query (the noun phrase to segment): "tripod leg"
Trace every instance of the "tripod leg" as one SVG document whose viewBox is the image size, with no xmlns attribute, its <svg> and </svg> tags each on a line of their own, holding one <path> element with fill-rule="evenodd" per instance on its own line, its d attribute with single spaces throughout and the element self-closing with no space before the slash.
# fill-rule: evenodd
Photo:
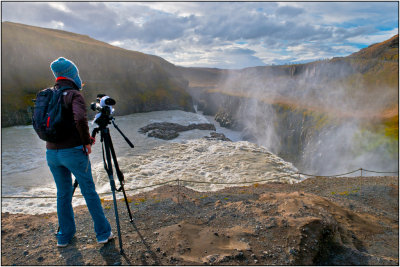
<svg viewBox="0 0 400 267">
<path fill-rule="evenodd" d="M 108 174 L 110 182 L 112 192 L 113 196 L 114 208 L 116 220 L 119 242 L 120 250 L 120 254 L 123 254 L 122 242 L 120 226 L 118 213 L 117 202 L 115 193 L 116 189 L 112 168 L 111 161 L 110 149 L 111 137 L 109 133 L 109 129 L 107 128 L 101 131 L 101 133 L 105 135 L 103 137 L 105 149 L 108 168 L 106 170 Z"/>
<path fill-rule="evenodd" d="M 124 177 L 122 172 L 120 171 L 117 159 L 113 145 L 111 138 L 110 139 L 110 144 L 109 144 L 114 164 L 121 187 L 124 197 L 125 203 L 127 207 L 128 213 L 130 218 L 130 222 L 134 221 L 133 220 L 133 217 L 131 212 L 127 198 L 124 187 Z M 119 189 L 118 191 L 120 191 Z"/>
<path fill-rule="evenodd" d="M 116 221 L 118 234 L 120 250 L 120 254 L 123 254 L 122 242 L 120 226 L 119 221 L 118 210 L 117 206 L 117 202 L 115 192 L 115 183 L 114 181 L 112 182 L 111 183 L 113 198 L 114 206 Z"/>
<path fill-rule="evenodd" d="M 122 190 L 124 197 L 128 212 L 130 218 L 130 222 L 133 222 L 133 217 L 131 213 L 131 212 L 127 198 L 124 187 L 122 185 Z"/>
</svg>

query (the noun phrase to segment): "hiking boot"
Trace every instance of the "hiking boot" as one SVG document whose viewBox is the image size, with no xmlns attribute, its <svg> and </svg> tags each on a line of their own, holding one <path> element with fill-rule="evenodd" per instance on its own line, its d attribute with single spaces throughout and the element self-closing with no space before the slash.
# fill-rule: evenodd
<svg viewBox="0 0 400 267">
<path fill-rule="evenodd" d="M 98 243 L 101 244 L 105 244 L 109 242 L 110 240 L 114 238 L 113 234 L 111 231 L 109 237 L 103 240 L 99 240 Z"/>
<path fill-rule="evenodd" d="M 63 243 L 57 242 L 57 247 L 61 248 L 66 247 L 67 247 L 69 243 Z"/>
</svg>

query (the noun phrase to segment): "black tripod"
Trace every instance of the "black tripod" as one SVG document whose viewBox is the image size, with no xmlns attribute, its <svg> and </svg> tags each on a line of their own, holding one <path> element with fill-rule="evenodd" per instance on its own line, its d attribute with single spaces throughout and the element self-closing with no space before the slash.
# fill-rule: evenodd
<svg viewBox="0 0 400 267">
<path fill-rule="evenodd" d="M 120 170 L 110 134 L 109 128 L 107 126 L 111 121 L 114 126 L 124 138 L 131 148 L 135 147 L 126 136 L 122 132 L 115 123 L 113 118 L 106 116 L 102 115 L 95 121 L 99 126 L 92 131 L 92 137 L 95 137 L 98 132 L 100 132 L 102 146 L 102 150 L 104 166 L 109 178 L 112 192 L 113 196 L 114 208 L 118 233 L 119 242 L 120 250 L 120 254 L 123 254 L 122 242 L 121 235 L 118 212 L 115 191 L 121 192 L 122 190 L 124 197 L 130 219 L 130 222 L 133 222 L 133 218 L 130 209 L 128 201 L 126 195 L 124 187 L 124 178 L 123 174 Z M 116 190 L 116 185 L 114 180 L 111 156 L 113 161 L 120 184 L 120 188 Z"/>
</svg>

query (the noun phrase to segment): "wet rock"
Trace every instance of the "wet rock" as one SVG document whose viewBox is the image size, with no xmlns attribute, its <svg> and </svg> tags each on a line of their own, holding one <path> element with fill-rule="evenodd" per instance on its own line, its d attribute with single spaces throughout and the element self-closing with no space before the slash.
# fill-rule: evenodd
<svg viewBox="0 0 400 267">
<path fill-rule="evenodd" d="M 245 256 L 243 252 L 239 251 L 235 256 L 235 259 L 240 260 L 244 260 L 245 258 Z"/>
<path fill-rule="evenodd" d="M 266 229 L 270 229 L 276 227 L 277 225 L 277 223 L 275 219 L 273 218 L 271 218 L 268 223 L 265 227 Z"/>
<path fill-rule="evenodd" d="M 206 257 L 207 262 L 211 264 L 213 264 L 217 259 L 219 255 L 210 255 Z"/>
<path fill-rule="evenodd" d="M 273 254 L 269 251 L 263 251 L 263 254 L 265 258 L 268 257 L 273 257 Z"/>
<path fill-rule="evenodd" d="M 223 263 L 221 262 L 227 262 L 231 260 L 233 258 L 229 255 L 227 255 L 223 257 L 219 262 Z"/>
<path fill-rule="evenodd" d="M 175 138 L 179 136 L 179 132 L 187 131 L 196 129 L 203 130 L 211 130 L 215 131 L 216 129 L 214 125 L 209 123 L 191 124 L 187 126 L 182 125 L 175 123 L 163 122 L 161 123 L 153 123 L 139 129 L 140 133 L 144 134 L 148 132 L 148 137 L 153 137 L 166 140 L 170 140 Z"/>
<path fill-rule="evenodd" d="M 298 250 L 294 248 L 291 248 L 289 252 L 290 254 L 294 256 L 298 255 Z"/>
<path fill-rule="evenodd" d="M 205 136 L 204 138 L 208 140 L 215 140 L 228 141 L 232 142 L 230 141 L 233 141 L 228 138 L 222 133 L 211 132 L 210 135 L 211 136 Z"/>
<path fill-rule="evenodd" d="M 152 130 L 152 131 L 148 133 L 148 137 L 154 137 L 160 139 L 167 140 L 171 140 L 179 136 L 179 133 L 173 130 L 167 130 L 155 129 L 157 130 Z"/>
<path fill-rule="evenodd" d="M 170 259 L 170 263 L 173 263 L 178 261 L 178 259 L 174 257 L 171 256 Z"/>
<path fill-rule="evenodd" d="M 216 218 L 216 214 L 213 214 L 211 217 L 210 215 L 209 222 L 215 219 Z"/>
<path fill-rule="evenodd" d="M 237 123 L 236 119 L 235 119 L 232 111 L 227 109 L 228 108 L 220 108 L 215 116 L 215 119 L 218 123 L 219 121 L 220 126 L 223 127 L 231 129 L 236 129 L 237 127 Z"/>
</svg>

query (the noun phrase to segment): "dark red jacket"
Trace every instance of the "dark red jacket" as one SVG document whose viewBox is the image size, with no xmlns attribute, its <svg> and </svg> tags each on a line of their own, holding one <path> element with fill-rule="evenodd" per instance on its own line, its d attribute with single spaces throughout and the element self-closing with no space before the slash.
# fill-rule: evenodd
<svg viewBox="0 0 400 267">
<path fill-rule="evenodd" d="M 60 87 L 69 86 L 72 88 L 64 90 L 64 94 L 63 99 L 67 110 L 68 120 L 73 120 L 75 127 L 71 128 L 67 139 L 57 143 L 46 142 L 46 149 L 60 149 L 76 147 L 77 146 L 90 144 L 90 136 L 87 117 L 86 106 L 85 101 L 82 95 L 79 90 L 73 82 L 68 80 L 60 79 L 62 80 L 57 80 L 55 87 Z"/>
</svg>

